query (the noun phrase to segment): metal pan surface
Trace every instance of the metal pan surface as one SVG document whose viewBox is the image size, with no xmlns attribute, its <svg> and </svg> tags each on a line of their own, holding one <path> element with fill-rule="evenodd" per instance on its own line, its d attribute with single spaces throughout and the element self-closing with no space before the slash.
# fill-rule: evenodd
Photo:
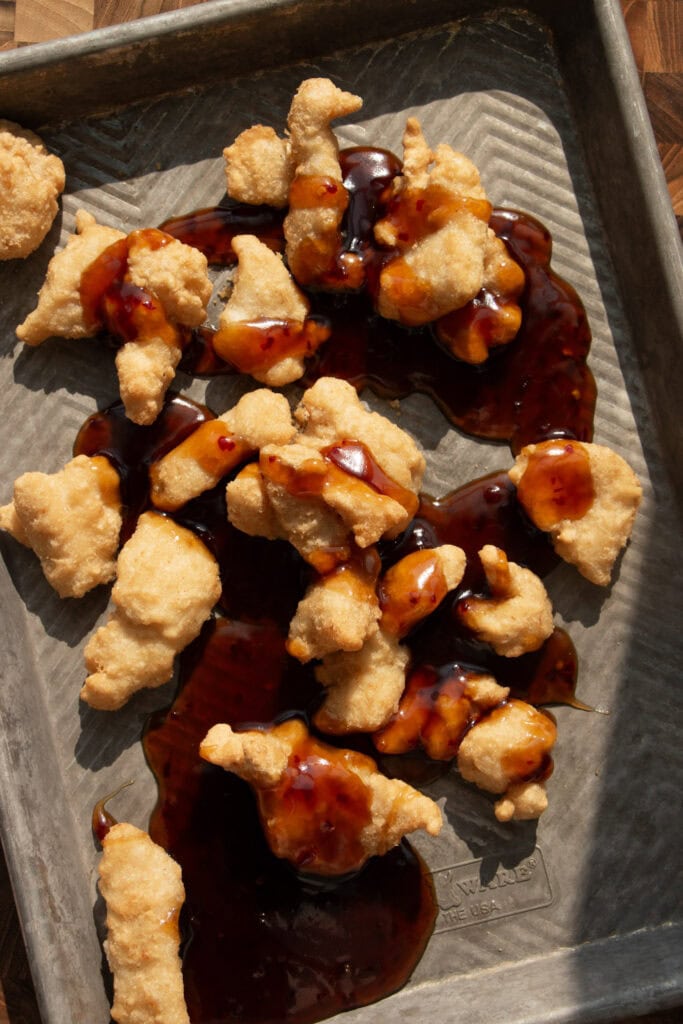
<svg viewBox="0 0 683 1024">
<path fill-rule="evenodd" d="M 565 566 L 553 571 L 548 584 L 558 621 L 569 630 L 581 657 L 580 697 L 608 715 L 557 708 L 560 735 L 548 811 L 538 823 L 497 824 L 486 799 L 450 775 L 427 789 L 443 806 L 448 825 L 438 841 L 416 843 L 433 873 L 440 909 L 435 933 L 409 985 L 389 1000 L 344 1015 L 344 1021 L 418 1020 L 437 1014 L 443 1022 L 591 1021 L 678 1004 L 683 996 L 680 879 L 680 704 L 676 692 L 682 652 L 680 626 L 681 374 L 682 284 L 680 247 L 619 11 L 613 0 L 549 3 L 396 2 L 390 9 L 378 1 L 218 3 L 0 56 L 0 113 L 35 127 L 68 167 L 60 220 L 32 260 L 0 265 L 0 354 L 4 503 L 14 478 L 28 469 L 54 471 L 68 459 L 77 429 L 88 414 L 118 398 L 113 363 L 88 343 L 52 341 L 34 350 L 21 349 L 13 330 L 32 307 L 52 249 L 63 244 L 80 207 L 125 230 L 159 223 L 170 216 L 217 203 L 224 191 L 221 149 L 251 123 L 283 125 L 291 94 L 304 77 L 324 74 L 365 99 L 358 117 L 337 130 L 342 145 L 375 144 L 398 152 L 406 115 L 419 115 L 429 141 L 450 143 L 475 160 L 494 204 L 526 210 L 546 224 L 554 238 L 553 268 L 578 289 L 594 332 L 590 363 L 599 385 L 595 438 L 625 456 L 644 482 L 644 504 L 612 587 L 603 593 Z M 147 715 L 170 701 L 171 686 L 144 694 L 113 716 L 78 706 L 83 646 L 107 607 L 107 592 L 62 603 L 47 585 L 33 556 L 4 536 L 0 540 L 2 719 L 0 758 L 2 832 L 45 1024 L 109 1021 L 90 815 L 94 802 L 132 776 L 137 782 L 117 799 L 117 816 L 144 827 L 156 795 L 138 740 Z M 425 397 L 402 401 L 400 419 L 426 449 L 428 468 L 425 489 L 434 495 L 511 463 L 507 447 L 475 442 L 453 430 Z M 183 391 L 221 411 L 238 395 L 234 382 L 180 379 Z"/>
</svg>

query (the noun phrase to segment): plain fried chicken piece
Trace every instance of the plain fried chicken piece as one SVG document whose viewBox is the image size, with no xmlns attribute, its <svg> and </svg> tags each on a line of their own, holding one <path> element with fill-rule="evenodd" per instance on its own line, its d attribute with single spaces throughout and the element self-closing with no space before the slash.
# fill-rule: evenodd
<svg viewBox="0 0 683 1024">
<path fill-rule="evenodd" d="M 214 338 L 214 347 L 220 356 L 256 379 L 271 386 L 282 386 L 301 377 L 305 369 L 304 359 L 329 337 L 330 330 L 326 325 L 307 318 L 310 307 L 308 300 L 297 286 L 283 262 L 282 257 L 254 236 L 242 235 L 232 239 L 232 247 L 238 259 L 231 296 L 220 316 L 219 329 Z"/>
<path fill-rule="evenodd" d="M 268 842 L 275 855 L 287 859 L 302 871 L 331 876 L 358 870 L 369 857 L 387 852 L 408 833 L 423 828 L 431 835 L 437 835 L 442 825 L 441 811 L 434 802 L 401 781 L 384 777 L 379 773 L 373 760 L 354 751 L 333 748 L 310 737 L 302 721 L 292 719 L 266 730 L 234 733 L 228 724 L 215 725 L 200 746 L 200 757 L 240 776 L 255 788 L 262 822 Z"/>
<path fill-rule="evenodd" d="M 63 192 L 65 185 L 65 171 L 62 161 L 55 155 L 49 154 L 41 139 L 35 134 L 8 120 L 0 119 L 0 260 L 24 258 L 37 249 L 47 234 L 58 211 L 57 197 Z"/>
<path fill-rule="evenodd" d="M 303 81 L 293 98 L 288 117 L 291 152 L 295 173 L 289 192 L 289 211 L 284 223 L 287 261 L 296 280 L 304 285 L 315 284 L 334 268 L 340 244 L 340 226 L 348 201 L 338 160 L 339 148 L 330 124 L 333 120 L 357 112 L 362 105 L 362 98 L 338 89 L 329 79 L 319 78 Z"/>
<path fill-rule="evenodd" d="M 635 474 L 625 460 L 606 446 L 582 442 L 549 441 L 523 448 L 508 475 L 517 488 L 517 497 L 536 526 L 549 532 L 555 551 L 593 583 L 604 586 L 609 585 L 614 564 L 621 550 L 627 544 L 642 496 L 642 488 Z"/>
<path fill-rule="evenodd" d="M 362 563 L 349 562 L 311 584 L 299 604 L 290 625 L 287 647 L 288 652 L 303 663 L 336 651 L 359 651 L 368 636 L 375 632 L 380 614 L 379 604 L 375 591 L 375 582 L 379 566 L 379 558 L 364 559 Z"/>
<path fill-rule="evenodd" d="M 473 726 L 466 734 L 459 747 L 457 762 L 459 771 L 465 779 L 490 792 L 504 795 L 495 805 L 495 816 L 502 821 L 513 819 L 537 818 L 548 807 L 544 783 L 552 767 L 550 754 L 556 738 L 556 726 L 551 718 L 523 701 L 512 699 L 501 704 Z"/>
<path fill-rule="evenodd" d="M 381 272 L 377 307 L 382 316 L 413 326 L 431 322 L 464 305 L 476 296 L 484 283 L 484 264 L 491 207 L 482 188 L 476 167 L 465 156 L 441 144 L 432 152 L 429 148 L 416 118 L 407 121 L 404 137 L 404 168 L 393 184 L 393 202 L 386 217 L 375 225 L 375 236 L 379 243 L 400 249 L 400 255 L 388 263 Z"/>
<path fill-rule="evenodd" d="M 294 175 L 294 165 L 289 141 L 279 137 L 271 127 L 255 125 L 242 132 L 231 146 L 224 149 L 227 192 L 230 197 L 241 202 L 257 205 L 264 204 L 278 208 L 285 207 L 288 203 L 290 183 Z"/>
<path fill-rule="evenodd" d="M 417 493 L 420 489 L 425 467 L 425 460 L 412 437 L 379 413 L 367 411 L 355 390 L 348 382 L 332 377 L 322 377 L 304 393 L 293 416 L 300 427 L 298 442 L 321 450 L 326 447 L 350 439 L 363 443 L 386 475 L 402 487 Z"/>
<path fill-rule="evenodd" d="M 533 572 L 507 560 L 506 553 L 492 545 L 485 545 L 478 553 L 484 569 L 491 597 L 466 597 L 458 606 L 458 617 L 480 640 L 489 643 L 498 655 L 513 657 L 538 649 L 554 629 L 552 607 L 543 583 Z"/>
<path fill-rule="evenodd" d="M 201 424 L 190 436 L 152 465 L 150 472 L 152 501 L 161 510 L 174 510 L 214 486 L 234 468 L 263 446 L 271 443 L 284 444 L 291 439 L 295 432 L 289 405 L 285 397 L 264 388 L 243 396 L 236 405 L 216 419 Z"/>
<path fill-rule="evenodd" d="M 154 336 L 129 342 L 118 350 L 115 360 L 121 398 L 128 418 L 139 425 L 151 425 L 161 410 L 166 392 L 174 376 L 181 354 L 179 346 L 170 343 L 163 337 Z"/>
<path fill-rule="evenodd" d="M 314 723 L 320 730 L 331 734 L 342 734 L 359 731 L 372 732 L 382 727 L 396 711 L 405 685 L 405 674 L 410 652 L 393 636 L 380 628 L 367 637 L 360 650 L 352 652 L 339 651 L 326 655 L 315 671 L 316 680 L 326 687 L 325 701 L 314 716 Z"/>
<path fill-rule="evenodd" d="M 23 474 L 15 483 L 13 501 L 0 509 L 0 528 L 8 531 L 21 543 L 33 549 L 40 560 L 45 577 L 61 597 L 79 597 L 97 585 L 108 582 L 114 577 L 121 521 L 121 506 L 118 474 L 105 457 L 90 458 L 80 454 L 53 475 L 36 472 Z"/>
<path fill-rule="evenodd" d="M 126 822 L 113 825 L 102 842 L 103 853 L 99 867 L 99 887 L 106 904 L 108 937 L 105 943 L 105 950 L 114 981 L 113 1019 L 119 1024 L 189 1024 L 183 989 L 182 965 L 179 955 L 179 914 L 186 898 L 179 865 L 144 832 Z"/>
<path fill-rule="evenodd" d="M 174 656 L 196 637 L 221 593 L 217 563 L 203 543 L 191 532 L 158 513 L 148 512 L 140 517 L 136 530 L 120 552 L 117 565 L 117 579 L 111 594 L 115 609 L 106 625 L 97 630 L 85 649 L 86 666 L 90 674 L 81 691 L 81 698 L 93 707 L 104 710 L 114 710 L 122 706 L 135 691 L 161 685 L 171 677 Z"/>
<path fill-rule="evenodd" d="M 90 337 L 95 333 L 92 325 L 86 319 L 80 296 L 80 284 L 83 271 L 113 243 L 124 238 L 126 234 L 116 229 L 97 224 L 94 217 L 85 210 L 79 210 L 76 215 L 76 232 L 68 238 L 65 248 L 53 256 L 48 266 L 45 281 L 39 292 L 37 308 L 16 329 L 17 337 L 28 345 L 37 345 L 51 337 L 78 338 Z"/>
</svg>

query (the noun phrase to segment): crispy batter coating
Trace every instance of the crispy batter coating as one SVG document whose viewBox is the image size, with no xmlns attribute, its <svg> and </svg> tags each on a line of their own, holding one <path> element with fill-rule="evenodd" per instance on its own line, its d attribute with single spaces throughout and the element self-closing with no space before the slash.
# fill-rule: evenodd
<svg viewBox="0 0 683 1024">
<path fill-rule="evenodd" d="M 459 771 L 465 779 L 490 792 L 505 795 L 495 805 L 496 818 L 503 821 L 537 817 L 547 808 L 547 797 L 543 781 L 547 774 L 550 752 L 555 742 L 557 729 L 552 719 L 523 701 L 510 699 L 498 706 L 469 730 L 460 744 L 457 761 Z"/>
<path fill-rule="evenodd" d="M 202 424 L 184 441 L 173 449 L 150 468 L 152 500 L 156 507 L 167 511 L 179 508 L 188 501 L 214 486 L 229 472 L 261 447 L 271 443 L 284 444 L 291 439 L 295 432 L 289 405 L 285 397 L 264 388 L 244 395 L 235 406 L 216 419 Z"/>
<path fill-rule="evenodd" d="M 24 258 L 37 249 L 47 234 L 58 211 L 57 197 L 63 192 L 65 185 L 65 171 L 62 161 L 55 155 L 49 154 L 41 139 L 35 134 L 8 120 L 0 119 L 0 260 Z"/>
<path fill-rule="evenodd" d="M 310 308 L 308 300 L 295 283 L 284 264 L 282 258 L 254 236 L 244 235 L 233 238 L 232 247 L 238 259 L 231 296 L 220 316 L 220 329 L 229 325 L 262 321 L 288 322 L 293 329 L 302 328 Z M 258 380 L 271 386 L 282 386 L 300 378 L 304 371 L 304 355 L 286 354 L 271 366 L 250 368 L 248 372 Z M 215 342 L 217 349 L 222 356 L 242 369 L 238 339 L 226 349 L 226 338 L 222 344 L 220 335 Z"/>
<path fill-rule="evenodd" d="M 117 580 L 111 593 L 115 609 L 106 625 L 97 630 L 85 649 L 86 666 L 90 674 L 81 691 L 81 698 L 92 706 L 104 710 L 114 710 L 122 706 L 132 694 L 143 688 L 159 686 L 171 677 L 174 658 L 198 633 L 220 595 L 220 583 L 217 563 L 206 547 L 193 533 L 160 514 L 148 512 L 141 516 L 134 534 L 121 550 L 117 565 Z"/>
<path fill-rule="evenodd" d="M 289 653 L 303 663 L 336 651 L 359 651 L 367 637 L 376 631 L 380 610 L 374 586 L 374 576 L 352 563 L 348 563 L 311 584 L 299 604 L 290 625 L 287 647 Z"/>
<path fill-rule="evenodd" d="M 405 673 L 409 658 L 409 649 L 400 645 L 397 638 L 380 628 L 369 635 L 360 650 L 352 652 L 339 651 L 326 655 L 315 671 L 316 678 L 327 690 L 324 702 L 314 717 L 315 725 L 323 731 L 332 734 L 342 734 L 361 731 L 372 732 L 382 727 L 396 711 L 405 685 Z"/>
<path fill-rule="evenodd" d="M 207 259 L 197 249 L 173 239 L 160 246 L 148 244 L 148 231 L 133 231 L 128 237 L 129 244 L 127 276 L 133 284 L 151 293 L 161 305 L 160 312 L 141 317 L 136 337 L 122 346 L 117 353 L 116 360 L 121 396 L 128 418 L 139 425 L 149 425 L 157 418 L 181 355 L 180 339 L 175 325 L 197 327 L 206 317 L 206 304 L 211 296 L 212 286 L 207 274 Z"/>
<path fill-rule="evenodd" d="M 186 898 L 179 865 L 144 832 L 126 822 L 112 826 L 102 843 L 103 853 L 99 867 L 99 888 L 106 903 L 108 937 L 105 943 L 105 950 L 114 981 L 113 1019 L 119 1024 L 189 1024 L 183 989 L 182 966 L 179 954 L 179 913 Z"/>
<path fill-rule="evenodd" d="M 108 582 L 114 577 L 121 521 L 121 508 L 118 474 L 105 457 L 90 457 L 79 455 L 54 474 L 36 472 L 24 474 L 15 481 L 13 502 L 0 508 L 0 528 L 8 531 L 21 543 L 33 549 L 39 558 L 45 577 L 61 597 L 79 597 L 97 585 Z"/>
<path fill-rule="evenodd" d="M 410 436 L 382 416 L 366 411 L 351 384 L 331 378 L 322 378 L 305 392 L 294 416 L 301 430 L 289 445 L 265 446 L 261 451 L 259 472 L 250 467 L 228 485 L 228 515 L 233 525 L 253 535 L 287 539 L 319 572 L 326 572 L 349 557 L 353 539 L 361 548 L 370 546 L 383 536 L 390 536 L 406 526 L 414 512 L 424 469 L 424 458 Z M 391 486 L 391 493 L 383 493 L 359 476 L 330 464 L 323 453 L 336 445 L 343 445 L 350 439 L 363 445 Z"/>
<path fill-rule="evenodd" d="M 266 730 L 234 733 L 228 724 L 215 725 L 199 747 L 201 757 L 239 775 L 257 790 L 262 822 L 270 845 L 276 855 L 286 858 L 303 870 L 324 875 L 342 874 L 357 869 L 371 856 L 384 853 L 400 842 L 404 835 L 423 827 L 430 835 L 437 835 L 442 825 L 441 811 L 434 802 L 403 782 L 382 776 L 371 759 L 352 751 L 335 749 L 311 739 L 302 721 L 292 719 Z M 296 785 L 303 772 L 308 781 L 306 787 Z"/>
<path fill-rule="evenodd" d="M 37 345 L 51 337 L 82 338 L 93 336 L 93 328 L 86 321 L 81 303 L 79 287 L 83 271 L 111 244 L 125 237 L 124 233 L 116 229 L 97 224 L 94 217 L 85 210 L 79 210 L 76 215 L 76 232 L 69 237 L 65 248 L 53 256 L 48 266 L 45 281 L 39 292 L 37 308 L 16 328 L 17 337 L 29 345 Z"/>
<path fill-rule="evenodd" d="M 552 606 L 542 581 L 532 572 L 508 560 L 505 552 L 489 543 L 478 552 L 491 594 L 490 598 L 468 597 L 458 606 L 458 615 L 467 627 L 473 631 L 479 640 L 489 643 L 498 654 L 512 658 L 538 649 L 553 630 Z"/>
<path fill-rule="evenodd" d="M 556 459 L 546 460 L 544 456 L 558 449 L 558 441 L 524 447 L 508 475 L 518 489 L 518 497 L 530 517 L 540 528 L 548 530 L 555 550 L 564 560 L 576 566 L 581 574 L 594 583 L 603 586 L 609 585 L 614 564 L 621 550 L 628 541 L 642 496 L 642 488 L 635 474 L 625 460 L 606 446 L 572 441 L 559 451 L 562 459 L 583 455 L 588 464 L 587 477 L 580 483 L 591 491 L 592 500 L 584 502 L 589 507 L 577 509 L 581 514 L 567 513 L 566 505 L 575 502 L 571 489 L 577 486 L 577 472 L 573 469 L 558 495 L 556 482 L 552 484 L 556 497 L 543 493 L 551 490 L 550 475 L 560 467 Z M 527 471 L 537 469 L 536 479 Z M 543 475 L 548 482 L 543 485 Z"/>
<path fill-rule="evenodd" d="M 294 173 L 294 165 L 289 140 L 281 139 L 271 127 L 255 125 L 242 132 L 231 146 L 224 149 L 226 181 L 228 194 L 234 199 L 245 203 L 257 205 L 264 204 L 279 208 L 288 205 L 289 189 Z"/>
<path fill-rule="evenodd" d="M 407 120 L 403 141 L 404 149 L 404 173 L 393 181 L 394 210 L 374 227 L 376 239 L 387 246 L 397 246 L 402 253 L 384 268 L 380 276 L 378 308 L 381 315 L 415 327 L 435 320 L 464 305 L 477 295 L 484 282 L 484 264 L 491 209 L 473 163 L 446 145 L 440 145 L 433 151 L 428 147 L 417 118 Z"/>
<path fill-rule="evenodd" d="M 174 239 L 159 247 L 150 247 L 145 240 L 145 231 L 133 232 L 129 235 L 128 273 L 132 283 L 153 293 L 161 303 L 167 317 L 173 322 L 190 327 L 198 327 L 206 319 L 206 306 L 212 294 L 212 286 L 207 273 L 208 264 L 206 256 L 197 249 Z"/>
<path fill-rule="evenodd" d="M 294 416 L 300 427 L 299 443 L 321 449 L 349 438 L 364 443 L 383 471 L 401 486 L 417 494 L 421 486 L 426 462 L 415 442 L 409 434 L 378 413 L 368 411 L 361 402 L 356 391 L 348 382 L 332 377 L 322 377 L 304 393 Z"/>
<path fill-rule="evenodd" d="M 313 283 L 333 266 L 339 246 L 339 229 L 347 201 L 338 158 L 338 144 L 330 125 L 333 120 L 357 112 L 362 105 L 362 98 L 338 89 L 329 79 L 318 78 L 303 81 L 293 98 L 288 117 L 288 127 L 295 174 L 289 194 L 289 211 L 284 223 L 287 261 L 295 278 L 302 284 Z"/>
</svg>

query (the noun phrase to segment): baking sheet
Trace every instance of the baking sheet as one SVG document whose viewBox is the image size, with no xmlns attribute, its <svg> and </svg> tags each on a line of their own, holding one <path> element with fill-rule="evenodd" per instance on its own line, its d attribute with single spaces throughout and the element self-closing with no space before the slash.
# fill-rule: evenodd
<svg viewBox="0 0 683 1024">
<path fill-rule="evenodd" d="M 257 121 L 282 127 L 291 94 L 303 77 L 325 74 L 366 100 L 358 118 L 337 131 L 342 144 L 374 144 L 398 151 L 406 115 L 417 113 L 431 142 L 448 141 L 475 159 L 493 202 L 528 210 L 549 226 L 554 238 L 554 268 L 580 290 L 594 335 L 590 364 L 599 384 L 595 439 L 623 453 L 642 478 L 646 498 L 613 588 L 598 591 L 567 566 L 554 571 L 548 583 L 559 623 L 567 625 L 581 657 L 580 697 L 609 712 L 608 716 L 560 708 L 556 771 L 549 784 L 551 807 L 539 822 L 503 826 L 493 820 L 488 800 L 452 776 L 428 788 L 444 809 L 448 824 L 439 840 L 415 842 L 433 871 L 441 910 L 434 937 L 408 988 L 388 1001 L 344 1016 L 344 1020 L 416 1019 L 438 1012 L 443 1021 L 587 1020 L 677 1003 L 681 999 L 680 820 L 675 812 L 681 775 L 676 668 L 681 656 L 677 583 L 680 553 L 671 434 L 658 426 L 677 415 L 674 354 L 677 327 L 646 336 L 632 315 L 633 289 L 623 266 L 624 247 L 644 253 L 652 208 L 634 207 L 632 223 L 605 235 L 605 183 L 596 173 L 596 146 L 567 75 L 567 54 L 542 21 L 525 9 L 470 13 L 471 5 L 452 3 L 449 14 L 467 17 L 325 56 L 330 37 L 320 38 L 317 59 L 275 66 L 225 77 L 209 83 L 198 58 L 194 89 L 96 118 L 82 117 L 46 124 L 43 138 L 66 162 L 68 177 L 61 218 L 36 258 L 0 267 L 0 384 L 3 396 L 4 501 L 13 478 L 26 469 L 54 471 L 67 460 L 77 428 L 88 414 L 118 397 L 112 359 L 86 342 L 52 341 L 35 350 L 22 349 L 12 331 L 31 307 L 53 245 L 63 244 L 79 207 L 126 231 L 217 202 L 224 191 L 221 150 L 240 130 Z M 0 542 L 9 577 L 2 572 L 2 826 L 44 1021 L 108 1021 L 98 936 L 101 912 L 95 893 L 96 854 L 88 827 L 93 802 L 132 776 L 137 782 L 117 799 L 116 815 L 144 827 L 156 794 L 138 740 L 147 713 L 169 702 L 171 687 L 142 695 L 115 716 L 79 706 L 77 696 L 83 676 L 82 647 L 107 607 L 107 592 L 64 603 L 49 589 L 32 555 L 4 536 Z M 425 397 L 414 397 L 388 413 L 415 434 L 428 455 L 426 490 L 436 494 L 511 462 L 507 447 L 478 443 L 451 430 Z M 184 390 L 220 411 L 231 403 L 235 382 L 178 380 Z M 665 308 L 672 268 L 649 261 L 641 276 L 641 305 L 655 286 Z M 155 51 L 171 55 L 189 23 L 164 18 Z M 206 43 L 219 22 L 250 5 L 207 4 Z M 651 364 L 666 359 L 673 370 L 652 403 Z M 326 23 L 319 4 L 297 4 L 299 23 Z M 261 11 L 292 14 L 292 4 L 251 4 Z M 343 4 L 350 29 L 334 39 L 355 42 L 350 22 L 355 4 Z M 6 68 L 12 98 L 19 73 L 16 59 Z M 132 53 L 141 35 L 117 42 L 119 53 Z M 444 5 L 426 4 L 425 22 L 437 21 Z M 113 36 L 96 48 L 105 66 Z M 170 58 L 164 82 L 168 91 L 176 80 Z M 480 881 L 481 893 L 467 896 L 471 878 Z"/>
</svg>

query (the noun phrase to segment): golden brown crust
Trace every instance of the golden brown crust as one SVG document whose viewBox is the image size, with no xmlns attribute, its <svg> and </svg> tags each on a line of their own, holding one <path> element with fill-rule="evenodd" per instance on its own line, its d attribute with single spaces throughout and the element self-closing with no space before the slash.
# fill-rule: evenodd
<svg viewBox="0 0 683 1024">
<path fill-rule="evenodd" d="M 144 832 L 129 824 L 121 823 L 113 826 L 102 842 L 103 852 L 99 867 L 99 887 L 106 904 L 108 936 L 104 947 L 114 980 L 113 1019 L 119 1024 L 189 1024 L 183 989 L 182 967 L 179 955 L 179 914 L 186 897 L 178 864 Z"/>
<path fill-rule="evenodd" d="M 49 153 L 39 136 L 13 122 L 0 119 L 0 260 L 25 258 L 38 248 L 47 234 L 58 211 L 57 198 L 65 188 L 65 171 L 62 161 L 55 155 Z"/>
<path fill-rule="evenodd" d="M 576 566 L 580 573 L 592 582 L 602 586 L 609 585 L 614 564 L 620 552 L 628 541 L 642 496 L 642 488 L 634 472 L 623 458 L 606 446 L 582 442 L 571 442 L 572 446 L 582 450 L 588 455 L 594 495 L 590 508 L 579 518 L 560 518 L 549 530 L 555 552 L 566 561 Z M 510 479 L 518 488 L 534 453 L 542 446 L 530 445 L 522 449 L 513 468 L 509 472 Z M 527 513 L 534 519 L 534 508 L 525 506 Z"/>
<path fill-rule="evenodd" d="M 90 673 L 81 691 L 81 698 L 92 706 L 104 710 L 114 710 L 120 707 L 139 689 L 160 686 L 171 677 L 174 657 L 196 636 L 220 595 L 220 584 L 217 563 L 206 547 L 194 534 L 158 513 L 148 512 L 141 515 L 135 532 L 122 549 L 117 562 L 117 579 L 112 592 L 114 610 L 106 625 L 97 630 L 85 649 L 86 667 Z"/>
<path fill-rule="evenodd" d="M 97 585 L 108 582 L 114 577 L 121 521 L 121 508 L 118 474 L 106 458 L 79 455 L 54 474 L 25 473 L 15 481 L 13 502 L 0 509 L 0 529 L 5 529 L 21 543 L 33 549 L 40 560 L 45 577 L 61 597 L 79 597 Z"/>
</svg>

